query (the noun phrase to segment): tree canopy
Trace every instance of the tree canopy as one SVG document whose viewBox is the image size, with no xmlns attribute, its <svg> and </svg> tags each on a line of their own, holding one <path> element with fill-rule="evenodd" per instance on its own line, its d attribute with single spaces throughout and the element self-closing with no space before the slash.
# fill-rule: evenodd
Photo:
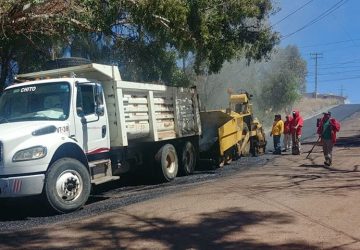
<svg viewBox="0 0 360 250">
<path fill-rule="evenodd" d="M 239 57 L 244 57 L 248 60 L 259 60 L 267 56 L 278 41 L 277 33 L 271 30 L 267 23 L 268 16 L 273 12 L 271 0 L 232 0 L 228 1 L 216 0 L 54 0 L 2 0 L 0 4 L 0 33 L 0 49 L 1 65 L 7 65 L 13 56 L 17 57 L 21 70 L 25 71 L 40 67 L 44 61 L 59 56 L 60 47 L 76 41 L 74 37 L 81 40 L 78 44 L 95 44 L 95 46 L 84 46 L 82 53 L 88 56 L 96 54 L 96 50 L 104 50 L 108 53 L 97 53 L 97 58 L 89 58 L 105 62 L 120 63 L 127 72 L 135 70 L 129 74 L 140 80 L 161 80 L 169 82 L 180 77 L 176 59 L 191 55 L 195 58 L 193 67 L 198 74 L 205 71 L 209 73 L 219 72 L 224 62 Z M 2 67 L 0 81 L 1 85 L 4 81 L 9 67 Z"/>
<path fill-rule="evenodd" d="M 305 84 L 307 72 L 306 63 L 302 58 L 296 46 L 289 46 L 284 49 L 280 50 L 272 62 L 270 69 L 265 75 L 266 81 L 262 88 L 261 96 L 261 103 L 263 107 L 278 112 L 289 109 L 291 110 L 292 105 L 300 98 L 300 94 L 305 91 Z"/>
</svg>

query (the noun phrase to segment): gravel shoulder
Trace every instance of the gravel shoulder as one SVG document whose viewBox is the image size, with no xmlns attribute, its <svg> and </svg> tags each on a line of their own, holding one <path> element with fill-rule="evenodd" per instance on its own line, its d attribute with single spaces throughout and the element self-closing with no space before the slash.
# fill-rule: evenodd
<svg viewBox="0 0 360 250">
<path fill-rule="evenodd" d="M 100 215 L 78 221 L 56 224 L 40 227 L 35 230 L 0 234 L 0 248 L 9 249 L 27 248 L 32 249 L 48 248 L 75 249 L 80 248 L 123 249 L 261 249 L 360 249 L 360 199 L 360 114 L 356 113 L 350 118 L 344 121 L 334 153 L 334 165 L 330 168 L 324 168 L 321 148 L 317 146 L 308 160 L 305 153 L 299 156 L 285 155 L 278 157 L 262 167 L 234 174 L 225 178 L 215 179 L 182 191 L 116 209 Z M 311 148 L 312 144 L 303 145 L 304 153 Z"/>
</svg>

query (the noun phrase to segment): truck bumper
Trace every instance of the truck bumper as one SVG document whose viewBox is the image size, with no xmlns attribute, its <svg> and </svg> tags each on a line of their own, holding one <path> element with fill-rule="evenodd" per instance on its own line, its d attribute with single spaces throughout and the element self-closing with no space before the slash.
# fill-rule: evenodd
<svg viewBox="0 0 360 250">
<path fill-rule="evenodd" d="M 0 178 L 0 197 L 18 197 L 34 195 L 41 194 L 43 189 L 44 184 L 45 176 L 44 174 L 36 174 L 38 175 L 23 176 Z"/>
</svg>

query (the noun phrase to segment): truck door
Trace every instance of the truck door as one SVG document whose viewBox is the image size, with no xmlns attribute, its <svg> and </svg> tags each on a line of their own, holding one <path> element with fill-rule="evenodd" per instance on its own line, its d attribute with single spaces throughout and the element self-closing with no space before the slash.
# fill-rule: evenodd
<svg viewBox="0 0 360 250">
<path fill-rule="evenodd" d="M 87 154 L 90 161 L 91 155 L 94 156 L 108 152 L 110 147 L 109 129 L 106 109 L 102 88 L 100 84 L 92 83 L 81 83 L 77 85 L 76 102 L 76 111 L 77 115 L 76 120 L 76 138 L 83 147 L 84 150 Z"/>
</svg>

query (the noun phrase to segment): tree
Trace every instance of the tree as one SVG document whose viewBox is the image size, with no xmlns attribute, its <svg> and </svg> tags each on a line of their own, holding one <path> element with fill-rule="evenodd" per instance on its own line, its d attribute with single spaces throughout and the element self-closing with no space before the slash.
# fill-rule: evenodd
<svg viewBox="0 0 360 250">
<path fill-rule="evenodd" d="M 287 46 L 286 48 L 279 51 L 268 71 L 261 93 L 262 108 L 270 109 L 275 112 L 285 111 L 287 114 L 295 102 L 301 97 L 301 93 L 305 92 L 305 86 L 307 71 L 306 62 L 302 59 L 298 49 L 296 46 Z"/>
<path fill-rule="evenodd" d="M 287 111 L 287 107 L 291 106 L 301 97 L 299 89 L 300 89 L 299 83 L 297 78 L 295 74 L 287 69 L 283 69 L 269 76 L 267 84 L 263 86 L 262 91 L 260 95 L 263 107 L 274 112 Z"/>
<path fill-rule="evenodd" d="M 267 24 L 267 18 L 272 10 L 271 0 L 242 0 L 232 1 L 210 0 L 106 0 L 102 1 L 94 0 L 3 0 L 0 6 L 0 19 L 2 24 L 0 31 L 4 35 L 0 41 L 2 65 L 7 65 L 11 57 L 15 54 L 22 54 L 25 61 L 29 46 L 38 53 L 37 58 L 44 59 L 50 59 L 58 47 L 67 43 L 68 36 L 75 36 L 79 39 L 86 39 L 95 45 L 88 46 L 88 51 L 94 51 L 101 41 L 88 39 L 93 35 L 110 36 L 109 42 L 111 51 L 104 55 L 112 55 L 112 61 L 119 61 L 129 74 L 139 79 L 159 80 L 168 81 L 184 78 L 176 68 L 176 60 L 183 55 L 194 54 L 194 68 L 197 74 L 205 71 L 211 74 L 219 71 L 225 62 L 240 56 L 244 57 L 248 60 L 259 60 L 268 55 L 278 40 L 278 36 Z M 0 81 L 2 85 L 8 67 L 2 67 Z M 43 60 L 32 63 L 36 65 L 26 68 L 36 68 Z M 97 60 L 104 61 L 104 57 Z M 130 73 L 133 69 L 135 74 Z"/>
<path fill-rule="evenodd" d="M 94 26 L 93 18 L 94 14 L 86 3 L 88 1 L 54 0 L 2 0 L 0 7 L 0 21 L 1 25 L 0 30 L 1 34 L 0 39 L 0 55 L 1 61 L 0 88 L 2 89 L 4 83 L 9 74 L 9 68 L 10 62 L 16 55 L 19 62 L 22 58 L 28 63 L 30 59 L 35 60 L 29 56 L 35 56 L 35 58 L 50 57 L 51 55 L 50 51 L 55 41 L 60 41 L 67 37 L 67 35 L 81 31 L 85 31 L 96 30 L 101 27 Z"/>
<path fill-rule="evenodd" d="M 120 24 L 113 27 L 119 39 L 129 41 L 133 43 L 147 44 L 153 42 L 158 43 L 163 49 L 174 48 L 180 56 L 191 53 L 195 56 L 194 67 L 196 73 L 208 72 L 210 74 L 220 70 L 224 62 L 241 56 L 249 59 L 259 60 L 269 53 L 278 40 L 277 34 L 273 32 L 267 24 L 267 17 L 272 9 L 271 0 L 257 0 L 251 1 L 245 0 L 231 1 L 209 0 L 159 0 L 157 1 L 140 1 L 121 12 Z"/>
</svg>

